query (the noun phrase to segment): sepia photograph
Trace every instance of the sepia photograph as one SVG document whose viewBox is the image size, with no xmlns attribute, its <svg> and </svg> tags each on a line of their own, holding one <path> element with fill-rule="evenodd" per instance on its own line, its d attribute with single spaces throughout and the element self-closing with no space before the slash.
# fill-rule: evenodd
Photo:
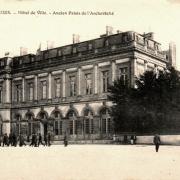
<svg viewBox="0 0 180 180">
<path fill-rule="evenodd" d="M 180 77 L 180 0 L 93 0 L 89 1 L 75 0 L 0 0 L 0 180 L 7 180 L 179 180 L 180 176 Z"/>
</svg>

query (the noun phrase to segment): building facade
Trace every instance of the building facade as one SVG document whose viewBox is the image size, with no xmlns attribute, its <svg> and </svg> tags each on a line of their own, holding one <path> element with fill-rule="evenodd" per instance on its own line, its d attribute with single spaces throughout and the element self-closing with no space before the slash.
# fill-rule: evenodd
<svg viewBox="0 0 180 180">
<path fill-rule="evenodd" d="M 164 54 L 160 48 L 160 44 L 154 40 L 150 33 L 142 35 L 132 31 L 109 35 L 109 33 L 100 37 L 100 38 L 56 48 L 43 51 L 38 51 L 36 55 L 32 54 L 28 54 L 16 57 L 11 57 L 7 56 L 0 59 L 0 133 L 11 133 L 22 134 L 25 136 L 30 136 L 34 133 L 41 133 L 43 136 L 49 132 L 53 135 L 55 140 L 62 140 L 65 133 L 73 140 L 82 139 L 99 139 L 103 138 L 107 139 L 112 137 L 113 128 L 112 123 L 112 118 L 110 115 L 110 108 L 112 103 L 107 100 L 107 90 L 109 85 L 117 78 L 121 78 L 125 81 L 128 80 L 133 87 L 135 77 L 147 70 L 162 71 L 166 69 L 169 63 Z"/>
</svg>

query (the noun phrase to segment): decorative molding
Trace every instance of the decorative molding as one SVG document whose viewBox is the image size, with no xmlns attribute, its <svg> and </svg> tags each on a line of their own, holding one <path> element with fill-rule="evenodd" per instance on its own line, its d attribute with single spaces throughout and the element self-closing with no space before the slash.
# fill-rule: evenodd
<svg viewBox="0 0 180 180">
<path fill-rule="evenodd" d="M 64 71 L 60 70 L 56 70 L 58 71 L 54 71 L 53 70 L 52 75 L 57 75 L 62 73 Z"/>
<path fill-rule="evenodd" d="M 92 69 L 93 67 L 93 65 L 84 65 L 86 66 L 82 66 L 82 70 Z"/>
<path fill-rule="evenodd" d="M 39 76 L 37 77 L 43 77 L 48 76 L 48 73 L 42 73 L 37 75 Z"/>
<path fill-rule="evenodd" d="M 67 71 L 65 72 L 72 72 L 77 71 L 77 68 L 70 68 L 65 70 Z"/>
<path fill-rule="evenodd" d="M 28 75 L 30 76 L 25 76 L 25 79 L 32 79 L 36 76 L 34 75 Z"/>
<path fill-rule="evenodd" d="M 118 64 L 128 62 L 130 61 L 130 58 L 126 58 L 122 59 L 119 59 L 115 61 L 117 65 Z"/>
<path fill-rule="evenodd" d="M 110 61 L 107 62 L 99 63 L 98 66 L 99 67 L 107 66 L 110 65 Z"/>
<path fill-rule="evenodd" d="M 15 81 L 22 80 L 22 77 L 18 77 L 16 78 L 12 79 Z"/>
</svg>

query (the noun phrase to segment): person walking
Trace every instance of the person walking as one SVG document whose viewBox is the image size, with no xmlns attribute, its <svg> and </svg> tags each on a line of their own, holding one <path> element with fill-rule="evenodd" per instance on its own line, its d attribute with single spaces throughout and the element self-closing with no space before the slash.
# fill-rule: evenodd
<svg viewBox="0 0 180 180">
<path fill-rule="evenodd" d="M 154 137 L 153 142 L 155 144 L 155 148 L 156 152 L 158 152 L 161 141 L 160 142 L 160 137 L 157 133 Z"/>
<path fill-rule="evenodd" d="M 134 143 L 134 137 L 135 136 L 131 135 L 131 139 L 130 140 L 132 146 Z"/>
<path fill-rule="evenodd" d="M 5 144 L 6 146 L 10 145 L 8 143 L 8 137 L 6 132 L 3 137 L 3 148 Z"/>
<path fill-rule="evenodd" d="M 66 147 L 68 144 L 67 136 L 65 134 L 64 139 L 64 146 Z"/>
<path fill-rule="evenodd" d="M 10 133 L 8 138 L 9 142 L 10 143 L 8 144 L 12 146 L 13 144 L 12 133 Z"/>
<path fill-rule="evenodd" d="M 37 146 L 38 144 L 38 148 L 40 144 L 45 146 L 45 145 L 42 141 L 42 137 L 40 133 L 39 132 L 38 138 L 38 142 Z"/>
<path fill-rule="evenodd" d="M 25 144 L 23 135 L 20 134 L 19 137 L 19 145 L 21 148 L 24 144 L 25 147 L 27 145 Z"/>
<path fill-rule="evenodd" d="M 29 146 L 34 146 L 35 144 L 35 134 L 33 132 L 31 142 Z"/>
<path fill-rule="evenodd" d="M 50 146 L 51 145 L 50 140 L 51 142 L 51 137 L 50 133 L 48 133 L 47 138 L 47 145 Z"/>
<path fill-rule="evenodd" d="M 0 146 L 1 146 L 3 139 L 1 134 L 0 137 Z"/>
<path fill-rule="evenodd" d="M 45 146 L 49 145 L 47 143 L 47 134 L 44 134 L 44 138 Z"/>
<path fill-rule="evenodd" d="M 13 133 L 12 138 L 12 144 L 15 148 L 17 145 L 17 137 L 15 133 Z"/>
</svg>

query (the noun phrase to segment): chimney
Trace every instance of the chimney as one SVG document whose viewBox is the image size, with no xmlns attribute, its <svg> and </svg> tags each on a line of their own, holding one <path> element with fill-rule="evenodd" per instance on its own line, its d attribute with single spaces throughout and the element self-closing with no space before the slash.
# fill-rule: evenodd
<svg viewBox="0 0 180 180">
<path fill-rule="evenodd" d="M 24 47 L 20 47 L 20 56 L 27 55 L 28 53 L 28 49 Z"/>
<path fill-rule="evenodd" d="M 112 35 L 113 33 L 113 27 L 110 26 L 106 26 L 106 35 L 109 36 L 107 35 Z"/>
<path fill-rule="evenodd" d="M 150 33 L 144 33 L 143 36 L 148 39 L 153 40 L 154 40 L 154 33 L 152 32 L 148 32 Z"/>
<path fill-rule="evenodd" d="M 49 49 L 53 49 L 54 47 L 54 41 L 49 41 L 48 39 L 47 44 L 47 51 Z"/>
<path fill-rule="evenodd" d="M 81 42 L 80 41 L 80 36 L 77 34 L 73 34 L 73 44 Z"/>
<path fill-rule="evenodd" d="M 176 68 L 176 46 L 174 42 L 170 42 L 172 43 L 169 43 L 169 61 L 172 67 Z"/>
</svg>

